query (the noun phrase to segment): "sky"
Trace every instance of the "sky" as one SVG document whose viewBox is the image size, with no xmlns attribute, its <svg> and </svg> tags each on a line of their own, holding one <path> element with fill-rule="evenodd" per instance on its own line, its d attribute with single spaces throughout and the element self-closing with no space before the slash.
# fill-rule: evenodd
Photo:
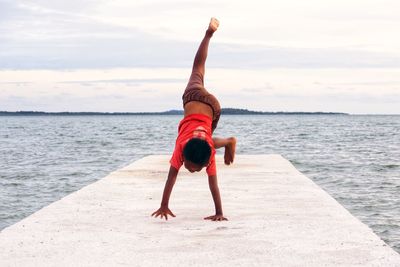
<svg viewBox="0 0 400 267">
<path fill-rule="evenodd" d="M 117 0 L 0 0 L 0 110 L 7 111 L 29 110 L 56 112 L 62 111 L 132 112 L 182 109 L 181 97 L 190 75 L 193 58 L 211 17 L 219 18 L 220 27 L 211 40 L 206 67 L 205 88 L 219 99 L 222 107 L 241 108 L 263 111 L 306 111 L 345 112 L 353 114 L 400 114 L 400 7 L 398 0 L 274 0 L 221 1 Z"/>
</svg>

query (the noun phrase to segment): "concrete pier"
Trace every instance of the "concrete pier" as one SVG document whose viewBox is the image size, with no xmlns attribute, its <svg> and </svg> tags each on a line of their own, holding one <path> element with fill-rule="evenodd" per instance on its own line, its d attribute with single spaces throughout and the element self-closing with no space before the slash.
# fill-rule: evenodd
<svg viewBox="0 0 400 267">
<path fill-rule="evenodd" d="M 230 221 L 218 222 L 207 221 L 202 218 L 214 214 L 214 208 L 205 172 L 192 174 L 182 168 L 171 196 L 170 207 L 177 217 L 167 221 L 150 217 L 151 212 L 158 210 L 169 166 L 168 162 L 169 156 L 152 156 L 146 157 L 110 174 L 102 179 L 53 203 L 0 232 L 0 266 L 191 266 L 195 265 L 234 266 L 400 266 L 400 256 L 368 228 L 313 182 L 294 168 L 288 161 L 279 155 L 238 155 L 233 166 L 225 166 L 221 157 L 217 157 L 219 186 L 221 193 L 224 213 Z"/>
</svg>

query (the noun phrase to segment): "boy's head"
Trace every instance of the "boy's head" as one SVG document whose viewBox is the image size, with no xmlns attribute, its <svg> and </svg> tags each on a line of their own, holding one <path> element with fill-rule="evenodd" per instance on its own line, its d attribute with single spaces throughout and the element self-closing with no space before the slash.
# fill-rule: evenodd
<svg viewBox="0 0 400 267">
<path fill-rule="evenodd" d="M 208 164 L 211 154 L 211 148 L 209 144 L 205 140 L 198 138 L 191 138 L 186 144 L 183 150 L 184 161 L 184 165 L 186 169 L 187 169 L 191 172 L 199 171 Z"/>
</svg>

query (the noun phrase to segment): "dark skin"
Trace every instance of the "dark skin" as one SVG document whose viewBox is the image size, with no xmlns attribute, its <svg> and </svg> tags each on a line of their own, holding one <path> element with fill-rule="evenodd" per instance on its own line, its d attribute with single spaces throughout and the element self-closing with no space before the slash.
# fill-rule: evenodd
<svg viewBox="0 0 400 267">
<path fill-rule="evenodd" d="M 160 218 L 168 220 L 168 216 L 176 217 L 169 208 L 169 199 L 179 171 L 172 166 L 170 166 L 167 180 L 165 185 L 160 208 L 151 215 L 156 217 L 160 216 Z M 208 176 L 208 182 L 215 206 L 215 214 L 204 218 L 205 220 L 218 221 L 228 220 L 223 214 L 221 199 L 216 175 Z M 226 138 L 213 137 L 213 144 L 215 149 L 225 147 L 224 161 L 227 166 L 233 163 L 234 159 L 236 144 L 236 140 L 234 137 Z M 190 101 L 184 107 L 184 117 L 193 114 L 203 114 L 213 119 L 213 110 L 209 105 L 198 101 Z M 193 71 L 200 71 L 204 74 L 204 64 L 206 55 L 202 55 L 197 53 L 194 65 L 193 66 Z M 210 38 L 217 29 L 219 25 L 218 20 L 212 18 L 206 33 L 206 38 L 202 42 L 208 42 Z M 185 168 L 192 172 L 198 172 L 208 165 L 201 166 L 187 160 L 183 156 Z"/>
</svg>

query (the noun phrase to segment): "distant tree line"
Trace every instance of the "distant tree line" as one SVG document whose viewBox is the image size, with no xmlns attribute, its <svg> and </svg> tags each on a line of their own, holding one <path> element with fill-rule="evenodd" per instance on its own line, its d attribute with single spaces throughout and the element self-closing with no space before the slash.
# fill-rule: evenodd
<svg viewBox="0 0 400 267">
<path fill-rule="evenodd" d="M 32 111 L 17 111 L 13 112 L 7 111 L 0 111 L 0 116 L 47 116 L 49 115 L 68 116 L 107 115 L 183 115 L 183 110 L 168 110 L 170 111 L 158 112 L 54 112 Z M 229 108 L 222 108 L 221 114 L 226 115 L 349 115 L 348 113 L 330 112 L 287 112 L 281 111 L 277 112 L 273 112 L 253 111 L 245 109 Z"/>
</svg>

